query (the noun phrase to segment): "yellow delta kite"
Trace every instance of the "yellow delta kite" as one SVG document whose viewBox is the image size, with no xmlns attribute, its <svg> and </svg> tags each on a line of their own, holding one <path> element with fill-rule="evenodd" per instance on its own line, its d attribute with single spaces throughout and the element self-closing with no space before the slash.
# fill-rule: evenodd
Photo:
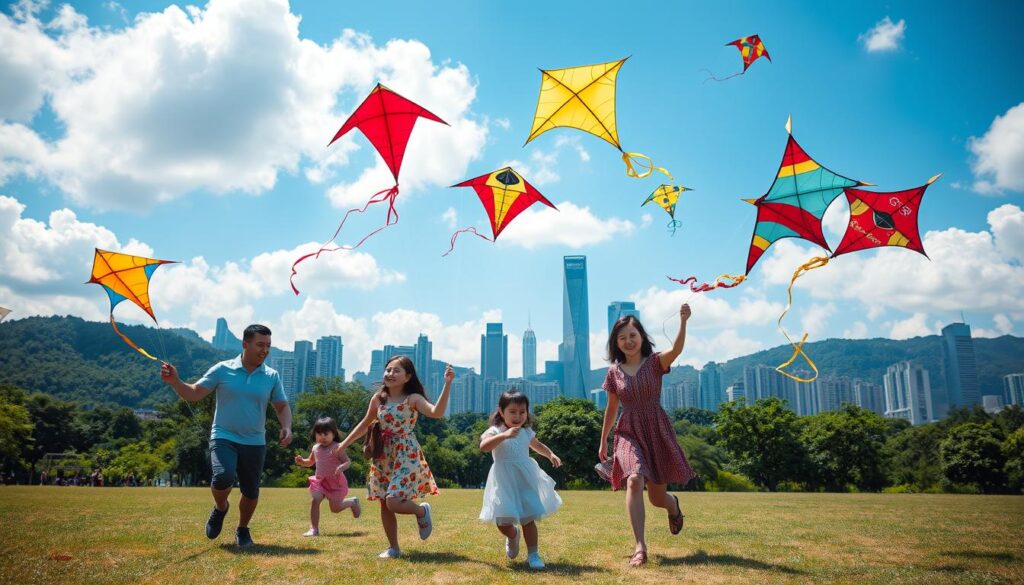
<svg viewBox="0 0 1024 585">
<path fill-rule="evenodd" d="M 113 310 L 122 301 L 129 300 L 142 309 L 156 322 L 156 318 L 150 302 L 148 289 L 150 278 L 160 265 L 176 262 L 164 260 L 153 259 L 96 249 L 91 279 L 87 282 L 102 285 L 110 300 L 110 322 L 116 334 L 130 346 L 146 357 L 153 360 L 158 360 L 139 346 L 119 330 L 113 316 Z"/>
<path fill-rule="evenodd" d="M 644 178 L 657 170 L 672 179 L 672 175 L 664 168 L 655 167 L 649 156 L 637 153 L 624 151 L 620 143 L 617 131 L 615 103 L 616 77 L 626 59 L 613 62 L 554 70 L 542 70 L 542 83 L 533 124 L 526 144 L 549 130 L 562 127 L 575 128 L 594 135 L 606 141 L 621 152 L 627 175 L 634 178 Z"/>
</svg>

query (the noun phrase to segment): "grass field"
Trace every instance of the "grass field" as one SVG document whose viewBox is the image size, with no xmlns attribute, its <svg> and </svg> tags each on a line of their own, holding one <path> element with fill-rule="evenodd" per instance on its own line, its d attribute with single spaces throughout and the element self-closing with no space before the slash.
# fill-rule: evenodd
<svg viewBox="0 0 1024 585">
<path fill-rule="evenodd" d="M 670 536 L 663 511 L 648 507 L 649 565 L 638 570 L 626 567 L 632 545 L 621 492 L 563 492 L 564 508 L 540 524 L 540 547 L 549 568 L 539 573 L 528 570 L 523 556 L 514 561 L 505 560 L 502 538 L 492 526 L 477 522 L 481 491 L 448 489 L 433 499 L 435 531 L 426 543 L 418 539 L 412 517 L 399 517 L 404 558 L 385 562 L 375 557 L 386 545 L 375 503 L 365 504 L 362 518 L 354 521 L 348 512 L 332 515 L 324 504 L 320 538 L 302 538 L 308 524 L 308 497 L 302 489 L 265 489 L 251 529 L 258 546 L 242 552 L 232 544 L 236 497 L 220 539 L 208 542 L 202 531 L 211 503 L 207 490 L 184 488 L 120 488 L 0 487 L 0 582 L 9 583 L 395 583 L 613 583 L 839 582 L 844 583 L 1024 583 L 1024 497 L 996 496 L 840 494 L 694 493 L 681 497 L 687 525 L 681 536 Z"/>
</svg>

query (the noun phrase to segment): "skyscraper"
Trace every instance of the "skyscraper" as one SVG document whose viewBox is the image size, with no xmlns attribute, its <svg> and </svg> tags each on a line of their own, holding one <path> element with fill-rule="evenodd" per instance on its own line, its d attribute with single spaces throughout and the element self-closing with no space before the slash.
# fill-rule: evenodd
<svg viewBox="0 0 1024 585">
<path fill-rule="evenodd" d="M 560 349 L 560 360 L 564 365 L 564 379 L 563 394 L 571 398 L 588 398 L 588 384 L 590 372 L 589 331 L 589 316 L 586 256 L 564 256 L 563 314 L 563 339 Z"/>
<path fill-rule="evenodd" d="M 295 384 L 295 395 L 300 394 L 306 390 L 306 382 L 307 378 L 315 374 L 315 367 L 313 345 L 311 341 L 298 340 L 294 342 Z"/>
<path fill-rule="evenodd" d="M 534 332 L 529 326 L 523 335 L 522 348 L 522 358 L 523 370 L 522 377 L 527 378 L 537 374 L 537 340 Z"/>
<path fill-rule="evenodd" d="M 508 338 L 503 333 L 503 327 L 501 323 L 486 323 L 486 333 L 481 336 L 481 376 L 485 381 L 491 379 L 503 382 L 508 379 Z"/>
<path fill-rule="evenodd" d="M 639 319 L 639 312 L 636 308 L 634 302 L 628 301 L 612 301 L 608 307 L 608 332 L 610 333 L 616 321 L 621 318 L 627 316 L 633 316 Z"/>
<path fill-rule="evenodd" d="M 699 399 L 699 408 L 712 411 L 717 411 L 719 404 L 724 400 L 724 394 L 721 376 L 721 368 L 714 362 L 708 362 L 699 373 L 699 387 L 698 391 Z"/>
<path fill-rule="evenodd" d="M 296 397 L 298 393 L 296 385 L 296 362 L 294 356 L 276 355 L 269 359 L 269 366 L 278 372 L 288 401 L 294 406 Z"/>
<path fill-rule="evenodd" d="M 942 328 L 943 344 L 943 362 L 949 407 L 969 407 L 981 403 L 975 355 L 970 326 L 964 323 L 954 323 Z"/>
<path fill-rule="evenodd" d="M 888 418 L 903 418 L 915 425 L 925 423 L 934 420 L 931 389 L 928 371 L 920 365 L 908 361 L 904 361 L 889 366 L 884 376 L 884 387 L 886 404 L 884 416 Z"/>
<path fill-rule="evenodd" d="M 1003 376 L 1004 398 L 1004 404 L 1008 406 L 1013 405 L 1017 405 L 1024 408 L 1024 373 L 1015 373 Z"/>
<path fill-rule="evenodd" d="M 326 378 L 335 377 L 343 379 L 342 367 L 343 347 L 341 336 L 324 336 L 317 340 L 316 350 L 317 354 L 316 367 L 317 365 L 317 376 Z"/>
<path fill-rule="evenodd" d="M 217 318 L 215 334 L 213 338 L 212 344 L 216 349 L 237 351 L 241 351 L 241 340 L 234 336 L 229 329 L 226 319 L 222 318 Z"/>
<path fill-rule="evenodd" d="M 421 333 L 418 337 L 413 358 L 418 377 L 424 385 L 430 385 L 431 391 L 440 392 L 440 388 L 434 389 L 432 386 L 432 370 L 431 366 L 432 358 L 432 345 L 427 336 Z"/>
</svg>

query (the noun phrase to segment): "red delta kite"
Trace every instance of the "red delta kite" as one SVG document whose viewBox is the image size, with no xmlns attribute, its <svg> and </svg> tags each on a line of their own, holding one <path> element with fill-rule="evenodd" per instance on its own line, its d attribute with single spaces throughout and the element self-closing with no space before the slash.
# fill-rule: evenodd
<svg viewBox="0 0 1024 585">
<path fill-rule="evenodd" d="M 353 129 L 358 129 L 371 143 L 386 163 L 395 180 L 394 186 L 378 192 L 370 197 L 362 208 L 352 208 L 347 211 L 333 236 L 316 252 L 304 255 L 293 263 L 290 281 L 295 295 L 300 294 L 293 281 L 297 265 L 311 257 L 319 257 L 320 253 L 341 250 L 351 250 L 357 248 L 370 237 L 398 221 L 398 214 L 395 208 L 395 200 L 399 192 L 399 175 L 409 139 L 417 120 L 421 118 L 447 125 L 444 121 L 429 111 L 378 83 L 366 98 L 344 123 L 331 140 L 328 147 Z M 388 209 L 384 225 L 369 233 L 353 246 L 329 246 L 334 242 L 351 213 L 363 213 L 370 205 L 387 202 Z"/>
</svg>

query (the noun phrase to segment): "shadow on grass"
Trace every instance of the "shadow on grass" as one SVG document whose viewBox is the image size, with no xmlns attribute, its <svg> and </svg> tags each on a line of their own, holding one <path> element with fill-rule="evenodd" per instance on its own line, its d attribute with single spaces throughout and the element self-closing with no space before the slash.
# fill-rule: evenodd
<svg viewBox="0 0 1024 585">
<path fill-rule="evenodd" d="M 667 557 L 663 555 L 654 555 L 658 562 L 667 566 L 708 564 L 732 566 L 750 569 L 769 571 L 776 571 L 791 575 L 806 575 L 806 572 L 783 565 L 762 562 L 757 560 L 729 554 L 709 554 L 701 550 L 683 557 Z"/>
<path fill-rule="evenodd" d="M 273 556 L 296 555 L 311 555 L 318 554 L 322 551 L 313 548 L 286 546 L 270 544 L 255 544 L 249 547 L 243 548 L 233 544 L 223 543 L 219 545 L 219 549 L 225 552 L 238 555 L 268 555 Z"/>
<path fill-rule="evenodd" d="M 486 565 L 496 569 L 502 568 L 503 566 L 458 554 L 444 551 L 403 551 L 401 558 L 409 562 L 416 563 L 442 564 L 455 563 L 469 563 Z"/>
<path fill-rule="evenodd" d="M 1012 553 L 1006 552 L 977 551 L 973 550 L 960 550 L 958 551 L 942 551 L 940 554 L 944 556 L 959 557 L 973 559 L 984 559 L 1002 561 L 1013 561 L 1018 560 L 1018 557 Z"/>
<path fill-rule="evenodd" d="M 550 562 L 546 564 L 544 572 L 553 574 L 574 576 L 575 575 L 582 575 L 588 573 L 607 572 L 605 568 L 589 565 L 583 565 L 565 562 Z M 523 568 L 530 570 L 525 564 Z"/>
<path fill-rule="evenodd" d="M 365 536 L 369 533 L 365 531 L 349 531 L 351 532 L 346 532 L 330 533 L 326 534 L 322 532 L 319 537 L 322 538 L 326 537 L 330 538 L 335 537 L 333 538 L 344 537 L 344 538 L 353 537 Z"/>
</svg>

